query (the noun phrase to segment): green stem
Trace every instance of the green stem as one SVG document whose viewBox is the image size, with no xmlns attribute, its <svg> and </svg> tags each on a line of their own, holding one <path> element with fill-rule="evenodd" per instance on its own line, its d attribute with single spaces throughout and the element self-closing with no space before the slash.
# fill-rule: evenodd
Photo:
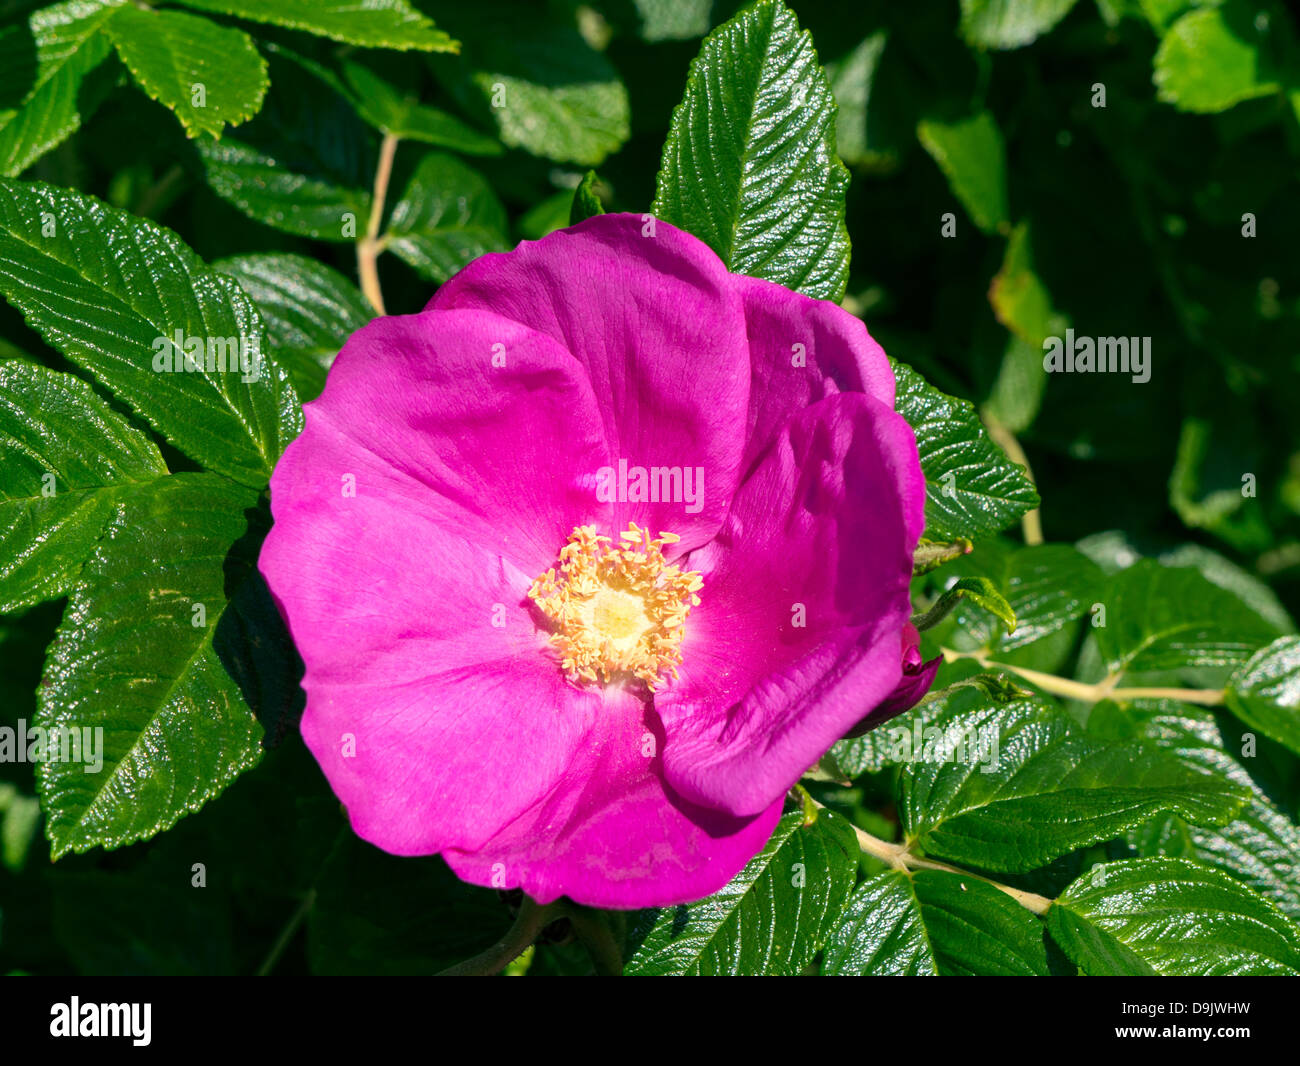
<svg viewBox="0 0 1300 1066">
<path fill-rule="evenodd" d="M 959 538 L 951 542 L 928 541 L 923 538 L 914 553 L 913 562 L 913 574 L 918 575 L 930 572 L 948 562 L 970 553 L 974 546 L 968 538 Z"/>
<path fill-rule="evenodd" d="M 1163 687 L 1119 687 L 1120 674 L 1111 675 L 1095 683 L 1085 683 L 1027 668 L 992 660 L 986 650 L 965 651 L 943 648 L 941 652 L 946 662 L 971 658 L 983 667 L 1004 670 L 1028 681 L 1049 694 L 1090 703 L 1111 699 L 1119 701 L 1142 699 L 1169 699 L 1210 707 L 1223 705 L 1226 693 L 1221 689 L 1194 689 Z"/>
<path fill-rule="evenodd" d="M 284 927 L 272 948 L 257 972 L 257 976 L 262 977 L 270 976 L 283 953 L 314 906 L 317 899 L 317 890 L 313 887 L 307 891 L 298 907 Z"/>
<path fill-rule="evenodd" d="M 986 411 L 982 411 L 981 416 L 984 422 L 990 438 L 1003 450 L 1011 461 L 1022 466 L 1031 483 L 1036 485 L 1032 469 L 1024 451 L 1014 434 Z M 1041 545 L 1044 541 L 1041 520 L 1041 508 L 1035 508 L 1024 515 L 1021 521 L 1023 538 L 1027 546 Z"/>
<path fill-rule="evenodd" d="M 592 960 L 597 974 L 601 976 L 621 976 L 623 971 L 623 952 L 611 923 L 620 919 L 613 915 L 573 905 L 569 908 L 569 915 L 575 936 L 584 946 Z"/>
<path fill-rule="evenodd" d="M 132 212 L 140 217 L 151 218 L 158 214 L 171 202 L 178 187 L 185 178 L 185 172 L 178 163 L 171 167 L 148 189 L 144 192 L 135 205 Z"/>
<path fill-rule="evenodd" d="M 442 971 L 437 976 L 490 976 L 498 973 L 533 944 L 544 928 L 560 914 L 561 908 L 557 902 L 543 906 L 525 896 L 514 924 L 501 940 L 482 953 Z"/>
<path fill-rule="evenodd" d="M 916 869 L 926 869 L 942 871 L 982 881 L 1003 892 L 1040 917 L 1046 914 L 1054 901 L 1044 896 L 1018 889 L 953 866 L 913 855 L 906 844 L 893 844 L 876 837 L 854 825 L 855 834 L 861 851 L 883 861 L 895 869 L 904 872 Z"/>
<path fill-rule="evenodd" d="M 321 878 L 349 832 L 349 827 L 344 825 L 339 831 L 311 881 L 301 901 L 283 928 L 257 972 L 257 976 L 268 976 L 273 972 L 283 953 L 314 906 L 317 900 L 317 887 Z"/>
</svg>

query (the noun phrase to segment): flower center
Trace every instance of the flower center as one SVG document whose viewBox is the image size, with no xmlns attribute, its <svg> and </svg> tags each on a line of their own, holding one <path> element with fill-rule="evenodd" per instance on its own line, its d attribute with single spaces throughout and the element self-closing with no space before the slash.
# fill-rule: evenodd
<svg viewBox="0 0 1300 1066">
<path fill-rule="evenodd" d="M 652 693 L 669 676 L 677 678 L 685 622 L 692 606 L 699 606 L 700 574 L 666 562 L 661 549 L 681 539 L 663 531 L 656 540 L 632 522 L 615 544 L 611 538 L 598 535 L 594 526 L 576 526 L 559 554 L 559 569 L 552 568 L 534 580 L 528 594 L 555 626 L 549 641 L 559 654 L 562 668 L 572 681 L 593 684 L 631 677 L 641 679 Z"/>
</svg>

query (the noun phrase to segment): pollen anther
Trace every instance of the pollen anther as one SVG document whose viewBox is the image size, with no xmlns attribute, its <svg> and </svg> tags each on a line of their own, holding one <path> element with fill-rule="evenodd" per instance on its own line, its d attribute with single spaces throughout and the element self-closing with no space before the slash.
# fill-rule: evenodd
<svg viewBox="0 0 1300 1066">
<path fill-rule="evenodd" d="M 527 593 L 554 626 L 549 641 L 559 654 L 560 664 L 569 679 L 577 683 L 606 684 L 621 678 L 639 678 L 652 693 L 666 680 L 678 676 L 685 621 L 692 607 L 700 604 L 701 575 L 665 561 L 662 548 L 681 539 L 665 531 L 655 538 L 632 522 L 616 540 L 598 534 L 594 526 L 576 526 L 559 554 L 559 564 L 536 579 Z"/>
</svg>

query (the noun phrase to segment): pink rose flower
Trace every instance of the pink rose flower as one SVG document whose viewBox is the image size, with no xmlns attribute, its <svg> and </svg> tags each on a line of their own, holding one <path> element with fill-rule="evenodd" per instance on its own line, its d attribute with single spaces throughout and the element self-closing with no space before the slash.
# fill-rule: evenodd
<svg viewBox="0 0 1300 1066">
<path fill-rule="evenodd" d="M 396 855 L 441 854 L 462 879 L 611 909 L 667 905 L 701 898 L 723 887 L 767 841 L 791 786 L 833 743 L 878 707 L 895 713 L 920 697 L 931 678 L 907 642 L 912 555 L 922 529 L 925 487 L 912 430 L 893 409 L 895 384 L 887 358 L 859 320 L 834 305 L 728 271 L 706 244 L 662 222 L 604 214 L 505 254 L 484 255 L 444 285 L 422 314 L 378 318 L 349 339 L 271 479 L 274 523 L 259 562 L 305 663 L 303 735 L 361 837 Z"/>
</svg>

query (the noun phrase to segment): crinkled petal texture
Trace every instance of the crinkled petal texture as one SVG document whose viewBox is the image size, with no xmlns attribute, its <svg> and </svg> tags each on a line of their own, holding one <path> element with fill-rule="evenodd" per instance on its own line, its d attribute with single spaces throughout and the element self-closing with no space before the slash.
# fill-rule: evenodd
<svg viewBox="0 0 1300 1066">
<path fill-rule="evenodd" d="M 271 478 L 274 522 L 260 564 L 305 663 L 303 735 L 362 837 L 396 854 L 441 853 L 465 880 L 604 907 L 667 906 L 719 890 L 762 847 L 779 816 L 786 790 L 829 745 L 876 706 L 919 695 L 916 664 L 900 658 L 912 553 L 921 528 L 924 487 L 910 430 L 893 410 L 894 381 L 887 359 L 859 322 L 836 306 L 728 272 L 707 245 L 661 222 L 647 228 L 638 216 L 603 215 L 503 255 L 484 256 L 446 284 L 422 314 L 378 319 L 351 337 Z M 630 522 L 683 537 L 671 554 L 705 576 L 701 603 L 687 619 L 682 674 L 652 696 L 637 682 L 582 688 L 565 680 L 527 590 L 580 524 L 614 536 Z M 602 473 L 619 464 L 702 469 L 702 499 L 606 499 L 597 490 Z"/>
</svg>

